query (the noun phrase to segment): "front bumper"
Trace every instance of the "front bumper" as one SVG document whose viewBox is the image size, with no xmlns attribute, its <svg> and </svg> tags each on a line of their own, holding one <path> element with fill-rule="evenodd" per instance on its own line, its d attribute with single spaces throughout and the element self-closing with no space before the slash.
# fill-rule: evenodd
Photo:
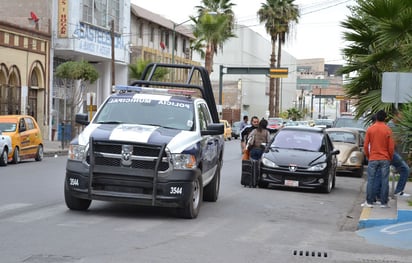
<svg viewBox="0 0 412 263">
<path fill-rule="evenodd" d="M 325 185 L 328 177 L 328 173 L 326 169 L 322 171 L 309 171 L 297 170 L 293 172 L 286 168 L 280 167 L 276 169 L 272 168 L 265 167 L 261 167 L 260 174 L 260 181 L 266 183 L 278 186 L 292 188 L 316 189 L 321 187 Z"/>
<path fill-rule="evenodd" d="M 191 195 L 193 186 L 193 182 L 200 174 L 200 169 L 182 170 L 171 170 L 166 174 L 154 177 L 154 173 L 141 172 L 137 169 L 128 168 L 122 169 L 115 169 L 103 172 L 96 169 L 91 173 L 89 165 L 77 161 L 67 160 L 65 186 L 69 193 L 78 198 L 93 200 L 113 201 L 125 203 L 152 206 L 175 207 L 182 207 L 186 204 L 191 201 Z"/>
</svg>

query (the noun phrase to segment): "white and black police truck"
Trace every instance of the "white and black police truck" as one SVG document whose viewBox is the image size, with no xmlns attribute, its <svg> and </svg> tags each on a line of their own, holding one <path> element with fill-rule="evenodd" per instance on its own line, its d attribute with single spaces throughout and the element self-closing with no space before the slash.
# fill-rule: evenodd
<svg viewBox="0 0 412 263">
<path fill-rule="evenodd" d="M 80 134 L 70 142 L 68 161 L 67 159 L 64 193 L 67 207 L 73 210 L 88 210 L 92 200 L 114 201 L 138 205 L 168 207 L 176 208 L 179 216 L 185 218 L 197 218 L 202 200 L 214 202 L 218 199 L 224 144 L 223 136 L 224 128 L 219 119 L 209 77 L 206 70 L 202 67 L 186 65 L 152 63 L 147 66 L 141 80 L 133 82 L 130 86 L 117 86 L 115 93 L 110 95 L 99 108 L 92 120 L 88 120 L 88 114 L 76 114 L 76 122 L 87 126 Z M 172 74 L 179 72 L 188 78 L 184 82 L 171 81 L 167 82 L 156 80 L 156 72 L 161 69 Z"/>
</svg>

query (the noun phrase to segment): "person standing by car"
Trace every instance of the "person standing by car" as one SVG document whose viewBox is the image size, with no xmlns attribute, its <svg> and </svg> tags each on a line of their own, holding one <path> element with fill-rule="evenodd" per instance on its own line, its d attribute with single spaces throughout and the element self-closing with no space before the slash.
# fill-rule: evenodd
<svg viewBox="0 0 412 263">
<path fill-rule="evenodd" d="M 268 123 L 267 120 L 263 119 L 259 122 L 259 127 L 251 131 L 248 137 L 248 144 L 247 146 L 250 152 L 250 157 L 251 159 L 256 160 L 260 159 L 263 153 L 264 148 L 262 147 L 262 143 L 268 143 L 270 139 L 270 134 L 266 127 L 267 127 Z"/>
<path fill-rule="evenodd" d="M 381 110 L 376 113 L 376 122 L 367 129 L 364 144 L 364 152 L 368 160 L 367 176 L 366 203 L 363 204 L 368 207 L 373 207 L 373 203 L 377 193 L 376 184 L 374 184 L 374 180 L 379 180 L 379 174 L 381 177 L 381 186 L 380 193 L 381 207 L 388 207 L 389 177 L 389 168 L 394 152 L 394 141 L 392 137 L 392 130 L 386 125 L 385 120 L 387 116 L 385 111 Z"/>
<path fill-rule="evenodd" d="M 259 126 L 259 119 L 257 116 L 253 116 L 251 119 L 251 124 L 245 127 L 241 130 L 241 149 L 243 154 L 247 149 L 246 148 L 246 143 L 248 139 L 248 135 L 255 129 Z"/>
</svg>

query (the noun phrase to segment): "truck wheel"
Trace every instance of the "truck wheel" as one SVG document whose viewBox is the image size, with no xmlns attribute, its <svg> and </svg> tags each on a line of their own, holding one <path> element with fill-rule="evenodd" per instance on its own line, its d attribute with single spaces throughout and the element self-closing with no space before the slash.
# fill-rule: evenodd
<svg viewBox="0 0 412 263">
<path fill-rule="evenodd" d="M 66 206 L 70 209 L 73 210 L 78 210 L 82 211 L 86 210 L 90 207 L 91 201 L 92 200 L 77 198 L 71 195 L 70 191 L 65 187 L 64 193 Z"/>
<path fill-rule="evenodd" d="M 215 202 L 217 201 L 220 187 L 220 180 L 221 164 L 221 160 L 219 160 L 218 163 L 217 168 L 215 172 L 214 177 L 210 183 L 205 187 L 203 195 L 203 199 L 204 201 Z"/>
<path fill-rule="evenodd" d="M 16 145 L 14 152 L 13 151 L 12 163 L 15 164 L 19 163 L 20 162 L 19 149 Z"/>
<path fill-rule="evenodd" d="M 8 162 L 8 153 L 7 149 L 3 149 L 3 152 L 1 153 L 0 160 L 0 166 L 6 166 Z"/>
<path fill-rule="evenodd" d="M 43 159 L 44 154 L 43 147 L 42 145 L 39 145 L 38 148 L 35 158 L 36 161 L 42 161 Z"/>
<path fill-rule="evenodd" d="M 190 197 L 188 201 L 185 205 L 185 207 L 179 208 L 178 207 L 178 212 L 179 216 L 183 218 L 192 219 L 197 217 L 200 209 L 200 207 L 202 200 L 202 195 L 203 189 L 201 176 L 198 176 L 192 183 L 192 187 Z"/>
</svg>

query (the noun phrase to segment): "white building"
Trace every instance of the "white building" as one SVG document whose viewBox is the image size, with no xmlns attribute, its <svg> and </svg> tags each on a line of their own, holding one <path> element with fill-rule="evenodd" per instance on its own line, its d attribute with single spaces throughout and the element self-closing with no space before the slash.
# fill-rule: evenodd
<svg viewBox="0 0 412 263">
<path fill-rule="evenodd" d="M 130 0 L 73 0 L 69 1 L 55 1 L 52 14 L 52 36 L 53 68 L 66 61 L 70 60 L 74 60 L 78 61 L 83 60 L 93 64 L 99 73 L 99 79 L 94 83 L 88 86 L 89 91 L 95 95 L 93 104 L 100 105 L 105 98 L 111 93 L 113 84 L 123 84 L 127 83 L 129 57 L 130 35 Z M 57 122 L 67 122 L 69 117 L 66 113 L 62 114 L 65 102 L 65 89 L 59 80 L 53 80 L 53 104 L 54 112 L 58 112 L 57 118 Z M 115 48 L 112 54 L 112 44 Z"/>
<path fill-rule="evenodd" d="M 221 64 L 225 67 L 270 67 L 271 44 L 270 41 L 248 27 L 247 26 L 237 25 L 235 32 L 236 38 L 232 38 L 224 44 L 223 53 L 220 50 L 214 58 L 214 66 L 211 78 L 215 90 L 219 83 L 219 71 Z M 224 74 L 223 77 L 222 104 L 222 108 L 232 107 L 235 104 L 229 100 L 225 94 L 229 94 L 228 89 L 238 88 L 240 93 L 240 113 L 239 120 L 244 115 L 263 117 L 267 118 L 269 113 L 268 111 L 269 93 L 269 77 L 266 75 L 254 75 L 250 74 L 234 75 Z M 296 59 L 285 51 L 282 50 L 281 67 L 288 67 L 288 78 L 280 78 L 280 95 L 279 100 L 280 112 L 293 107 L 296 96 Z M 237 86 L 232 84 L 237 82 Z"/>
</svg>

